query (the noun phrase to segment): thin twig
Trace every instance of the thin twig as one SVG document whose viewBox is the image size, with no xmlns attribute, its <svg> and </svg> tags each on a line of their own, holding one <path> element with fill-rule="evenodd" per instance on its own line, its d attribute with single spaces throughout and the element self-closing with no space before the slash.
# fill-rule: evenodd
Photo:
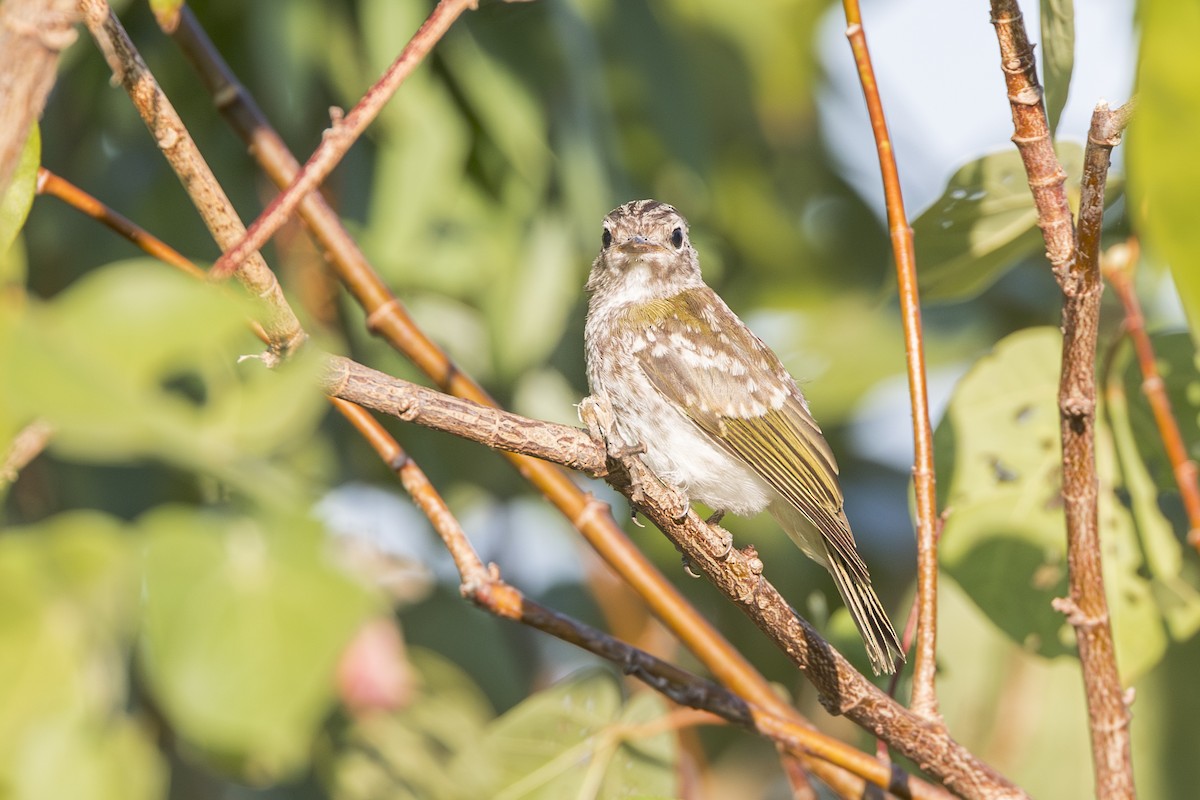
<svg viewBox="0 0 1200 800">
<path fill-rule="evenodd" d="M 56 197 L 82 213 L 100 222 L 128 240 L 150 255 L 178 269 L 190 277 L 203 279 L 206 273 L 190 260 L 99 200 L 68 181 L 40 166 L 38 172 L 37 193 Z"/>
<path fill-rule="evenodd" d="M 108 61 L 115 80 L 125 88 L 154 139 L 180 180 L 216 242 L 223 248 L 232 246 L 244 236 L 245 229 L 228 198 L 200 153 L 185 126 L 137 51 L 133 43 L 105 0 L 78 0 L 85 23 Z M 265 303 L 264 327 L 270 338 L 269 360 L 274 362 L 285 357 L 306 340 L 306 335 L 286 299 L 276 278 L 256 249 L 246 253 L 236 272 L 237 277 L 251 294 Z"/>
<path fill-rule="evenodd" d="M 59 54 L 77 39 L 74 25 L 78 18 L 75 0 L 4 0 L 0 5 L 0 197 L 4 196 L 32 126 L 41 115 L 46 99 L 54 83 Z"/>
<path fill-rule="evenodd" d="M 242 239 L 228 249 L 212 268 L 212 279 L 222 279 L 238 269 L 247 256 L 265 245 L 295 211 L 304 197 L 314 191 L 336 166 L 399 88 L 462 13 L 477 6 L 477 0 L 439 0 L 438 4 L 388 69 L 344 118 L 334 118 L 331 127 L 325 130 L 321 143 L 289 185 L 254 222 Z"/>
<path fill-rule="evenodd" d="M 937 598 L 936 477 L 933 455 L 933 431 L 930 418 L 913 234 L 905 211 L 897 165 L 862 24 L 858 0 L 844 0 L 843 5 L 848 27 L 846 32 L 856 63 L 877 147 L 885 196 L 889 228 L 896 265 L 900 306 L 905 341 L 907 373 L 912 407 L 914 454 L 913 476 L 914 482 L 918 560 L 917 579 L 917 632 L 911 707 L 920 716 L 940 723 L 935 685 L 936 672 Z"/>
<path fill-rule="evenodd" d="M 831 714 L 842 714 L 883 739 L 963 797 L 1021 797 L 1025 795 L 947 735 L 943 726 L 922 718 L 894 701 L 859 673 L 794 610 L 763 575 L 763 564 L 751 547 L 743 551 L 731 547 L 727 534 L 689 510 L 681 517 L 678 494 L 661 484 L 638 459 L 629 459 L 623 469 L 613 469 L 606 478 L 660 528 L 694 567 L 702 572 L 764 632 L 818 688 L 820 701 Z M 414 385 L 343 358 L 332 357 L 322 385 L 327 393 L 385 413 L 401 410 L 408 421 L 440 429 L 486 445 L 494 440 L 493 431 L 512 426 L 528 431 L 543 425 L 546 431 L 529 437 L 537 443 L 528 448 L 559 461 L 590 462 L 605 449 L 578 428 L 520 418 L 516 415 L 443 396 L 452 411 L 433 408 L 443 401 Z M 558 441 L 560 452 L 544 444 Z M 589 448 L 597 450 L 596 456 L 582 454 Z M 505 440 L 505 447 L 520 444 Z"/>
<path fill-rule="evenodd" d="M 1138 242 L 1132 237 L 1126 244 L 1110 248 L 1101 257 L 1102 272 L 1115 292 L 1124 310 L 1123 329 L 1132 341 L 1143 380 L 1141 389 L 1151 409 L 1164 446 L 1189 524 L 1188 542 L 1200 551 L 1200 479 L 1196 461 L 1190 458 L 1162 377 L 1159 372 L 1153 346 L 1145 325 L 1145 319 L 1133 283 L 1132 274 L 1138 260 Z"/>
<path fill-rule="evenodd" d="M 1129 109 L 1111 112 L 1103 102 L 1095 109 L 1084 159 L 1078 233 L 1072 221 L 1064 187 L 1065 172 L 1054 153 L 1032 50 L 1016 0 L 992 0 L 992 19 L 997 34 L 1015 129 L 1013 140 L 1022 156 L 1053 271 L 1063 292 L 1063 354 L 1059 393 L 1063 470 L 1062 494 L 1066 519 L 1070 596 L 1055 603 L 1076 631 L 1087 702 L 1097 797 L 1105 800 L 1135 797 L 1130 742 L 1128 700 L 1121 687 L 1104 588 L 1098 525 L 1098 482 L 1095 465 L 1096 353 L 1102 285 L 1099 274 L 1099 249 L 1105 186 L 1111 149 L 1118 141 Z"/>
</svg>

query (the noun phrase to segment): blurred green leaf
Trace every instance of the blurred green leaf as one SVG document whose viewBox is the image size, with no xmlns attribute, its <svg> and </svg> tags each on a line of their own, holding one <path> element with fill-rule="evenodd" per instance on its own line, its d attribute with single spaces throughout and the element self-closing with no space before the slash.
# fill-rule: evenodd
<svg viewBox="0 0 1200 800">
<path fill-rule="evenodd" d="M 336 800 L 369 800 L 380 797 L 407 800 L 469 800 L 464 788 L 450 770 L 450 764 L 460 753 L 473 752 L 494 713 L 481 691 L 462 670 L 442 656 L 419 647 L 409 651 L 411 665 L 420 678 L 417 696 L 402 710 L 394 714 L 375 714 L 356 720 L 333 752 L 333 760 L 326 772 L 329 791 Z"/>
<path fill-rule="evenodd" d="M 328 563 L 317 524 L 299 515 L 244 517 L 197 513 L 183 508 L 162 507 L 143 517 L 139 524 L 146 536 L 143 639 L 140 652 L 147 680 L 175 732 L 213 760 L 253 782 L 278 781 L 304 768 L 316 729 L 334 701 L 333 670 L 342 649 L 373 606 L 372 596 Z"/>
<path fill-rule="evenodd" d="M 571 269 L 573 254 L 570 232 L 562 219 L 545 218 L 537 221 L 528 236 L 523 255 L 515 261 L 513 274 L 487 295 L 499 365 L 505 374 L 514 375 L 541 363 L 558 344 L 564 332 L 569 313 L 582 299 L 582 269 Z"/>
<path fill-rule="evenodd" d="M 40 129 L 36 123 L 31 126 L 15 169 L 8 185 L 0 196 L 0 254 L 4 254 L 10 247 L 23 226 L 31 208 L 37 187 L 37 175 L 40 164 L 41 152 Z"/>
<path fill-rule="evenodd" d="M 1057 398 L 1061 337 L 1055 329 L 1035 327 L 1009 336 L 973 367 L 956 388 L 946 415 L 934 436 L 938 462 L 950 479 L 941 483 L 941 506 L 950 510 L 941 540 L 942 566 L 1000 628 L 1021 645 L 1046 657 L 1075 654 L 1074 636 L 1064 617 L 1050 606 L 1054 598 L 1068 595 L 1064 521 L 1061 496 L 1061 452 Z M 1097 424 L 1097 465 L 1100 494 L 1099 526 L 1104 558 L 1104 576 L 1119 661 L 1126 681 L 1150 668 L 1165 653 L 1167 633 L 1149 581 L 1138 572 L 1144 567 L 1134 521 L 1114 492 L 1115 456 L 1108 427 Z"/>
<path fill-rule="evenodd" d="M 278 370 L 270 371 L 252 359 L 238 365 L 239 354 L 257 346 L 245 326 L 250 305 L 155 264 L 138 259 L 91 272 L 50 303 L 28 307 L 12 327 L 0 333 L 0 377 L 5 385 L 18 388 L 1 401 L 10 419 L 43 418 L 56 429 L 51 448 L 70 457 L 107 463 L 153 456 L 221 478 L 248 493 L 282 496 L 297 486 L 258 457 L 303 439 L 303 432 L 313 429 L 326 408 L 315 382 L 320 358 L 312 347 Z"/>
<path fill-rule="evenodd" d="M 516 80 L 510 72 L 510 68 L 487 53 L 469 36 L 450 38 L 439 51 L 471 111 L 477 116 L 484 135 L 505 158 L 503 173 L 516 172 L 537 197 L 542 191 L 553 162 L 553 154 L 545 140 L 546 119 L 528 86 Z"/>
<path fill-rule="evenodd" d="M 159 755 L 148 730 L 129 719 L 120 717 L 82 724 L 71 718 L 58 717 L 45 720 L 34 729 L 18 749 L 19 765 L 11 782 L 11 793 L 4 796 L 16 800 L 42 800 L 46 798 L 70 798 L 74 800 L 153 800 L 166 797 L 168 785 L 166 766 Z"/>
<path fill-rule="evenodd" d="M 1200 6 L 1190 3 L 1179 4 L 1168 0 L 1142 0 L 1138 7 L 1144 45 L 1139 48 L 1138 107 L 1131 124 L 1128 143 L 1132 203 L 1139 229 L 1152 250 L 1168 262 L 1189 321 L 1193 340 L 1200 347 L 1200 226 L 1196 225 L 1194 210 L 1195 187 L 1200 184 L 1200 160 L 1192 156 L 1195 146 L 1192 132 L 1200 128 L 1200 83 L 1193 79 L 1200 71 L 1200 52 L 1192 45 L 1200 39 Z"/>
<path fill-rule="evenodd" d="M 940 302 L 966 300 L 979 294 L 1021 259 L 1045 249 L 1026 175 L 1019 153 L 1012 147 L 982 157 L 960 168 L 951 178 L 943 195 L 919 216 L 913 226 L 919 268 L 918 275 L 922 300 Z M 1073 142 L 1059 142 L 1056 150 L 1068 176 L 1068 185 L 1073 204 L 1077 199 L 1083 156 L 1083 146 Z M 1118 193 L 1115 185 L 1106 195 L 1106 203 L 1114 200 Z"/>
<path fill-rule="evenodd" d="M 1184 576 L 1184 556 L 1181 538 L 1159 508 L 1159 497 L 1162 492 L 1176 494 L 1178 489 L 1161 443 L 1161 438 L 1144 397 L 1140 394 L 1141 374 L 1135 359 L 1127 357 L 1123 374 L 1109 382 L 1105 395 L 1108 416 L 1120 462 L 1123 486 L 1127 492 L 1156 596 L 1172 637 L 1177 640 L 1189 639 L 1200 626 L 1200 593 Z M 1200 379 L 1194 365 L 1194 349 L 1187 334 L 1181 333 L 1154 337 L 1160 360 L 1166 352 L 1168 362 L 1159 368 L 1175 404 L 1177 415 L 1192 442 L 1196 442 L 1196 405 L 1200 403 Z"/>
<path fill-rule="evenodd" d="M 146 730 L 124 713 L 128 700 L 125 657 L 136 614 L 138 590 L 135 541 L 118 521 L 97 512 L 79 511 L 61 514 L 34 526 L 9 530 L 0 542 L 0 783 L 6 787 L 5 797 L 36 799 L 48 797 L 149 800 L 164 796 L 166 773 Z"/>
<path fill-rule="evenodd" d="M 1062 111 L 1067 101 L 1074 62 L 1075 37 L 1073 0 L 1040 0 L 1042 57 L 1045 88 L 1045 103 L 1051 134 L 1057 130 Z"/>
<path fill-rule="evenodd" d="M 631 727 L 660 717 L 664 709 L 660 699 L 645 695 L 622 707 L 620 683 L 608 670 L 589 670 L 529 698 L 490 725 L 479 752 L 461 760 L 455 771 L 476 796 L 505 800 L 578 797 L 614 798 L 634 796 L 676 796 L 675 739 L 668 731 L 649 737 L 636 736 Z"/>
<path fill-rule="evenodd" d="M 944 572 L 938 587 L 938 639 L 954 645 L 938 648 L 938 695 L 948 728 L 954 731 L 956 740 L 976 754 L 987 754 L 988 763 L 1035 798 L 1079 798 L 1087 796 L 1092 777 L 1090 744 L 1085 733 L 1088 718 L 1078 661 L 1065 658 L 1048 660 L 1028 653 L 1015 643 L 968 597 L 969 591 Z M 1140 725 L 1134 726 L 1135 731 L 1146 726 L 1139 713 Z M 1138 702 L 1142 703 L 1140 684 Z"/>
</svg>

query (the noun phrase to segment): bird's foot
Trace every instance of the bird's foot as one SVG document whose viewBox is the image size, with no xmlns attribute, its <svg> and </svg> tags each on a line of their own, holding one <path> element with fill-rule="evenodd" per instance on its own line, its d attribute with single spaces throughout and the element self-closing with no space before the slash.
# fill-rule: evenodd
<svg viewBox="0 0 1200 800">
<path fill-rule="evenodd" d="M 725 510 L 715 510 L 706 520 L 706 524 L 713 530 L 710 532 L 720 537 L 720 545 L 722 549 L 714 556 L 719 560 L 725 559 L 733 549 L 733 537 L 728 531 L 720 527 L 720 523 L 726 514 Z"/>
<path fill-rule="evenodd" d="M 596 395 L 590 395 L 582 400 L 578 406 L 579 417 L 587 429 L 590 436 L 598 445 L 602 446 L 610 459 L 623 463 L 631 457 L 646 453 L 645 445 L 639 442 L 631 445 L 622 442 L 616 434 L 613 410 L 607 399 Z"/>
</svg>

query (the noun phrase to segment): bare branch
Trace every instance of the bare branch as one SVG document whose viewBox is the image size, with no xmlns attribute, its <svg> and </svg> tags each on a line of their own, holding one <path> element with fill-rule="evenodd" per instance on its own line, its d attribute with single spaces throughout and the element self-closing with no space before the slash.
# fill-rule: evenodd
<svg viewBox="0 0 1200 800">
<path fill-rule="evenodd" d="M 0 460 L 0 492 L 15 482 L 21 470 L 31 462 L 46 448 L 53 433 L 52 427 L 43 420 L 35 420 L 20 430 L 13 439 L 11 444 Z"/>
<path fill-rule="evenodd" d="M 79 5 L 89 30 L 108 61 L 115 80 L 125 88 L 160 149 L 177 175 L 215 240 L 222 247 L 230 247 L 244 236 L 245 229 L 228 198 L 203 158 L 182 121 L 145 64 L 128 35 L 105 0 L 80 0 Z M 287 301 L 275 276 L 257 251 L 248 252 L 235 274 L 249 292 L 266 303 L 266 318 L 263 326 L 269 336 L 272 356 L 276 359 L 285 357 L 306 339 L 306 335 Z"/>
<path fill-rule="evenodd" d="M 215 279 L 224 277 L 241 267 L 242 262 L 253 252 L 265 245 L 295 211 L 303 198 L 317 188 L 339 162 L 403 83 L 461 14 L 476 7 L 477 0 L 440 0 L 433 11 L 383 75 L 344 118 L 335 117 L 332 126 L 325 131 L 322 142 L 285 191 L 277 197 L 250 227 L 249 231 L 220 258 L 212 270 Z"/>
</svg>

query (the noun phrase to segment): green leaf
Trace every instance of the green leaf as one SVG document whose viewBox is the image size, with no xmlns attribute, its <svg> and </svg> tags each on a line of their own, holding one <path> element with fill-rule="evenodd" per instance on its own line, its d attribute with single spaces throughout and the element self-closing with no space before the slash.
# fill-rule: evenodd
<svg viewBox="0 0 1200 800">
<path fill-rule="evenodd" d="M 1061 449 L 1056 396 L 1062 339 L 1056 329 L 1042 328 L 1023 330 L 1004 339 L 961 380 L 935 436 L 937 462 L 948 479 L 941 481 L 942 507 L 950 509 L 941 541 L 942 566 L 965 590 L 994 623 L 1019 644 L 1048 658 L 1075 653 L 1073 630 L 1050 603 L 1068 594 L 1064 520 L 1061 495 Z M 1143 565 L 1134 519 L 1115 493 L 1115 460 L 1111 435 L 1106 425 L 1097 424 L 1097 467 L 1100 496 L 1099 522 L 1105 583 L 1122 676 L 1129 681 L 1155 664 L 1166 650 L 1165 625 L 1150 582 L 1139 573 Z"/>
<path fill-rule="evenodd" d="M 1057 129 L 1062 111 L 1067 101 L 1074 62 L 1074 51 L 1075 41 L 1073 0 L 1040 0 L 1041 20 L 1041 38 L 1046 110 L 1052 135 Z"/>
<path fill-rule="evenodd" d="M 203 514 L 181 508 L 161 508 L 142 518 L 140 525 L 149 539 L 145 556 L 144 627 L 140 653 L 148 682 L 162 711 L 177 734 L 221 765 L 256 783 L 279 780 L 303 768 L 317 728 L 334 701 L 333 673 L 337 659 L 356 628 L 373 606 L 372 596 L 326 562 L 319 526 L 297 515 L 253 518 Z"/>
<path fill-rule="evenodd" d="M 331 795 L 342 800 L 366 800 L 381 797 L 408 800 L 466 800 L 470 798 L 449 767 L 460 754 L 476 752 L 483 730 L 495 715 L 484 694 L 461 669 L 441 655 L 418 647 L 409 651 L 410 664 L 419 677 L 417 693 L 411 702 L 395 714 L 376 714 L 357 719 L 333 751 L 334 758 L 325 774 Z"/>
<path fill-rule="evenodd" d="M 154 800 L 167 797 L 167 770 L 148 731 L 142 725 L 125 717 L 85 724 L 67 716 L 43 720 L 21 744 L 18 755 L 19 763 L 11 782 L 12 793 L 4 796 L 19 800 L 40 800 L 44 798 L 71 798 L 75 800 Z"/>
<path fill-rule="evenodd" d="M 1159 488 L 1150 474 L 1142 449 L 1153 449 L 1153 444 L 1161 439 L 1156 429 L 1142 437 L 1136 434 L 1137 426 L 1127 400 L 1133 399 L 1133 408 L 1139 408 L 1138 395 L 1128 399 L 1121 383 L 1111 378 L 1105 394 L 1107 418 L 1112 429 L 1122 477 L 1122 484 L 1130 499 L 1130 508 L 1136 525 L 1157 601 L 1172 637 L 1177 640 L 1189 639 L 1200 626 L 1200 592 L 1184 578 L 1183 547 L 1171 524 L 1164 516 L 1159 505 Z M 1174 337 L 1186 344 L 1190 353 L 1190 340 L 1185 333 Z M 1130 369 L 1125 369 L 1125 384 L 1128 385 Z M 1173 481 L 1168 491 L 1177 491 Z"/>
<path fill-rule="evenodd" d="M 460 761 L 456 772 L 471 790 L 471 795 L 499 800 L 532 800 L 583 797 L 612 798 L 646 795 L 672 797 L 677 795 L 674 771 L 675 739 L 670 733 L 638 738 L 630 727 L 661 716 L 664 707 L 659 699 L 645 696 L 622 708 L 620 684 L 607 670 L 591 670 L 577 675 L 522 702 L 490 726 L 478 753 Z"/>
<path fill-rule="evenodd" d="M 1190 156 L 1195 146 L 1192 133 L 1200 128 L 1200 84 L 1193 77 L 1200 73 L 1200 53 L 1193 45 L 1200 37 L 1200 6 L 1193 3 L 1176 3 L 1169 0 L 1144 0 L 1139 5 L 1142 39 L 1138 76 L 1138 107 L 1131 124 L 1128 142 L 1132 204 L 1138 227 L 1153 252 L 1169 263 L 1174 280 L 1190 324 L 1193 341 L 1200 345 L 1200 231 L 1193 212 L 1196 185 L 1200 185 L 1200 160 Z"/>
<path fill-rule="evenodd" d="M 965 165 L 952 176 L 943 195 L 921 214 L 912 225 L 918 260 L 918 277 L 922 300 L 937 302 L 966 300 L 980 293 L 1020 260 L 1045 250 L 1026 176 L 1019 152 L 1012 148 L 1005 148 Z M 1083 147 L 1074 142 L 1059 142 L 1055 148 L 1069 178 L 1068 183 L 1073 202 L 1077 199 L 1083 156 Z M 1119 192 L 1115 186 L 1106 195 L 1106 203 L 1114 200 Z"/>
<path fill-rule="evenodd" d="M 165 770 L 142 724 L 124 714 L 128 699 L 126 656 L 136 614 L 139 591 L 135 540 L 120 522 L 100 513 L 81 511 L 61 514 L 31 527 L 9 530 L 0 542 L 0 785 L 5 786 L 5 797 L 34 799 L 48 797 L 149 800 L 165 795 Z"/>
<path fill-rule="evenodd" d="M 38 169 L 40 165 L 41 147 L 39 127 L 35 123 L 30 129 L 16 167 L 6 188 L 2 187 L 3 193 L 0 197 L 0 254 L 4 254 L 12 244 L 24 224 L 32 205 L 36 190 Z"/>
<path fill-rule="evenodd" d="M 568 229 L 564 220 L 556 218 L 540 219 L 530 232 L 525 253 L 515 260 L 513 273 L 488 296 L 500 368 L 508 375 L 517 374 L 534 365 L 541 364 L 561 340 L 570 313 L 581 297 L 580 272 L 564 267 L 572 263 L 574 254 Z"/>
<path fill-rule="evenodd" d="M 248 494 L 279 498 L 296 491 L 296 483 L 261 459 L 270 451 L 302 440 L 327 410 L 315 382 L 320 360 L 314 347 L 274 372 L 251 358 L 238 365 L 239 355 L 259 348 L 247 329 L 249 305 L 233 296 L 199 284 L 156 263 L 142 260 L 120 263 L 91 272 L 49 304 L 29 306 L 13 325 L 0 333 L 0 384 L 17 388 L 0 399 L 6 419 L 22 422 L 38 416 L 57 431 L 51 445 L 58 454 L 83 460 L 109 462 L 155 457 L 220 478 Z"/>
</svg>

